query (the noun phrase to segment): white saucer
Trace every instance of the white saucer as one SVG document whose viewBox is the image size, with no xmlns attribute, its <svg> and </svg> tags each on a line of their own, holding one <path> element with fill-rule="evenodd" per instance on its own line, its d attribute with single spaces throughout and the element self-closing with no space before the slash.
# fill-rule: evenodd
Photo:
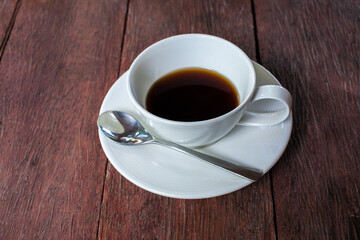
<svg viewBox="0 0 360 240">
<path fill-rule="evenodd" d="M 208 198 L 223 195 L 240 189 L 250 184 L 251 182 L 179 152 L 155 145 L 133 146 L 122 146 L 108 139 L 99 132 L 100 141 L 106 156 L 119 173 L 136 185 L 151 192 L 168 197 L 191 199 Z M 292 130 L 292 113 L 287 120 L 280 124 L 270 127 L 251 127 L 237 126 L 227 135 L 213 145 L 198 149 L 202 152 L 235 162 L 241 162 L 260 169 L 265 173 L 277 162 L 287 146 Z M 127 72 L 116 81 L 107 94 L 100 109 L 100 113 L 110 110 L 117 110 L 127 112 L 139 119 L 126 90 L 125 81 Z M 253 62 L 256 71 L 257 85 L 280 84 L 273 75 L 260 65 Z"/>
</svg>

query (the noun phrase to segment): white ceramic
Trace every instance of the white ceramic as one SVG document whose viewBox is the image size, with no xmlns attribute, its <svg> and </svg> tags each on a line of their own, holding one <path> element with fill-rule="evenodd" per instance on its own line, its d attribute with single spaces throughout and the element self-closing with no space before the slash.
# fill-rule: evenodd
<svg viewBox="0 0 360 240">
<path fill-rule="evenodd" d="M 214 197 L 232 192 L 247 186 L 250 182 L 204 162 L 170 149 L 155 145 L 131 146 L 122 146 L 108 139 L 99 132 L 101 144 L 108 159 L 120 174 L 136 185 L 148 191 L 168 197 L 192 199 Z M 260 169 L 265 173 L 277 162 L 285 149 L 289 140 L 292 128 L 292 113 L 289 117 L 281 123 L 270 127 L 259 127 L 237 126 L 227 135 L 212 145 L 197 150 L 202 152 L 235 162 L 241 162 Z M 132 102 L 130 101 L 125 82 L 127 72 L 116 81 L 107 94 L 100 109 L 100 113 L 110 110 L 117 110 L 129 113 L 139 119 L 146 126 L 145 122 L 141 120 Z M 279 85 L 276 79 L 266 70 L 258 64 L 254 63 L 258 85 Z M 275 102 L 269 102 L 265 109 L 273 109 L 278 107 Z M 258 111 L 255 107 L 251 111 Z"/>
<path fill-rule="evenodd" d="M 187 146 L 201 146 L 213 143 L 228 133 L 239 121 L 244 114 L 246 115 L 239 124 L 246 125 L 263 126 L 277 124 L 286 119 L 291 109 L 291 97 L 288 91 L 280 86 L 268 86 L 256 89 L 256 78 L 254 68 L 250 60 L 242 50 L 230 42 L 218 37 L 202 34 L 185 34 L 171 37 L 160 41 L 147 48 L 135 59 L 130 68 L 127 80 L 127 87 L 130 94 L 130 98 L 140 116 L 152 129 L 155 135 L 170 141 Z M 193 122 L 184 122 L 168 120 L 157 116 L 145 110 L 145 102 L 148 91 L 154 82 L 167 73 L 189 67 L 206 68 L 217 72 L 228 78 L 236 88 L 240 99 L 240 105 L 224 115 L 209 120 Z M 279 100 L 281 107 L 275 111 L 266 110 L 265 114 L 256 112 L 245 112 L 250 102 L 257 102 L 262 105 L 264 99 Z"/>
</svg>

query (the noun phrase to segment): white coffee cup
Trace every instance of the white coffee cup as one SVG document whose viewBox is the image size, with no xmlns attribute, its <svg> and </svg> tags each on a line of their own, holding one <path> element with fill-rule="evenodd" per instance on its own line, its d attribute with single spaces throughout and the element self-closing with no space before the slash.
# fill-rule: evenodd
<svg viewBox="0 0 360 240">
<path fill-rule="evenodd" d="M 291 108 L 291 95 L 285 88 L 275 85 L 271 85 L 256 87 L 256 76 L 252 62 L 242 50 L 230 42 L 218 37 L 202 34 L 186 34 L 170 37 L 155 43 L 146 49 L 135 59 L 130 68 L 126 84 L 131 100 L 140 116 L 157 136 L 169 141 L 175 142 L 182 145 L 191 147 L 211 144 L 223 137 L 238 124 L 253 126 L 270 126 L 284 121 L 289 115 Z M 239 105 L 231 111 L 218 117 L 204 121 L 186 122 L 175 121 L 162 118 L 147 111 L 145 105 L 147 93 L 154 82 L 168 73 L 175 70 L 192 67 L 209 69 L 219 73 L 229 79 L 236 88 L 240 98 Z M 279 111 L 262 114 L 254 112 L 247 112 L 246 110 L 250 103 L 262 104 L 261 102 L 268 99 L 278 102 L 282 106 Z"/>
</svg>

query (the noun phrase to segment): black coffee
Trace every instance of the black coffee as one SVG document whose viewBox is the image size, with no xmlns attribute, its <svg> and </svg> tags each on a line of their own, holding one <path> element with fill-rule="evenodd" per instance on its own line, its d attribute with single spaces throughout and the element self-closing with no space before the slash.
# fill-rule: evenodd
<svg viewBox="0 0 360 240">
<path fill-rule="evenodd" d="M 232 110 L 238 106 L 239 102 L 239 98 L 236 90 L 232 83 L 226 78 L 218 73 L 210 70 L 199 68 L 187 68 L 172 72 L 158 79 L 149 90 L 146 100 L 146 107 L 148 111 L 160 117 L 171 120 L 188 122 L 193 121 L 199 121 L 206 120 L 220 116 Z"/>
</svg>

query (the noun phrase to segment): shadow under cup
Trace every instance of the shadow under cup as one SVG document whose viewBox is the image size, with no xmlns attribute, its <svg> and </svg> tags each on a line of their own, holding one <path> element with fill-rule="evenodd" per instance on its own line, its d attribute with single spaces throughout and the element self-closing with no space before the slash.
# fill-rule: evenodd
<svg viewBox="0 0 360 240">
<path fill-rule="evenodd" d="M 250 60 L 243 51 L 233 44 L 223 39 L 213 36 L 198 34 L 186 34 L 167 38 L 152 45 L 143 51 L 134 61 L 130 68 L 127 81 L 127 85 L 130 97 L 142 119 L 151 127 L 155 134 L 167 140 L 172 141 L 189 146 L 197 146 L 209 144 L 221 138 L 233 128 L 240 119 L 245 105 L 250 101 L 254 91 L 256 82 L 254 69 Z M 153 83 L 163 76 L 169 73 L 184 68 L 205 68 L 219 73 L 231 81 L 235 87 L 239 96 L 239 106 L 233 110 L 219 117 L 207 120 L 195 122 L 181 122 L 164 119 L 154 115 L 146 110 L 145 106 L 147 94 Z"/>
</svg>

